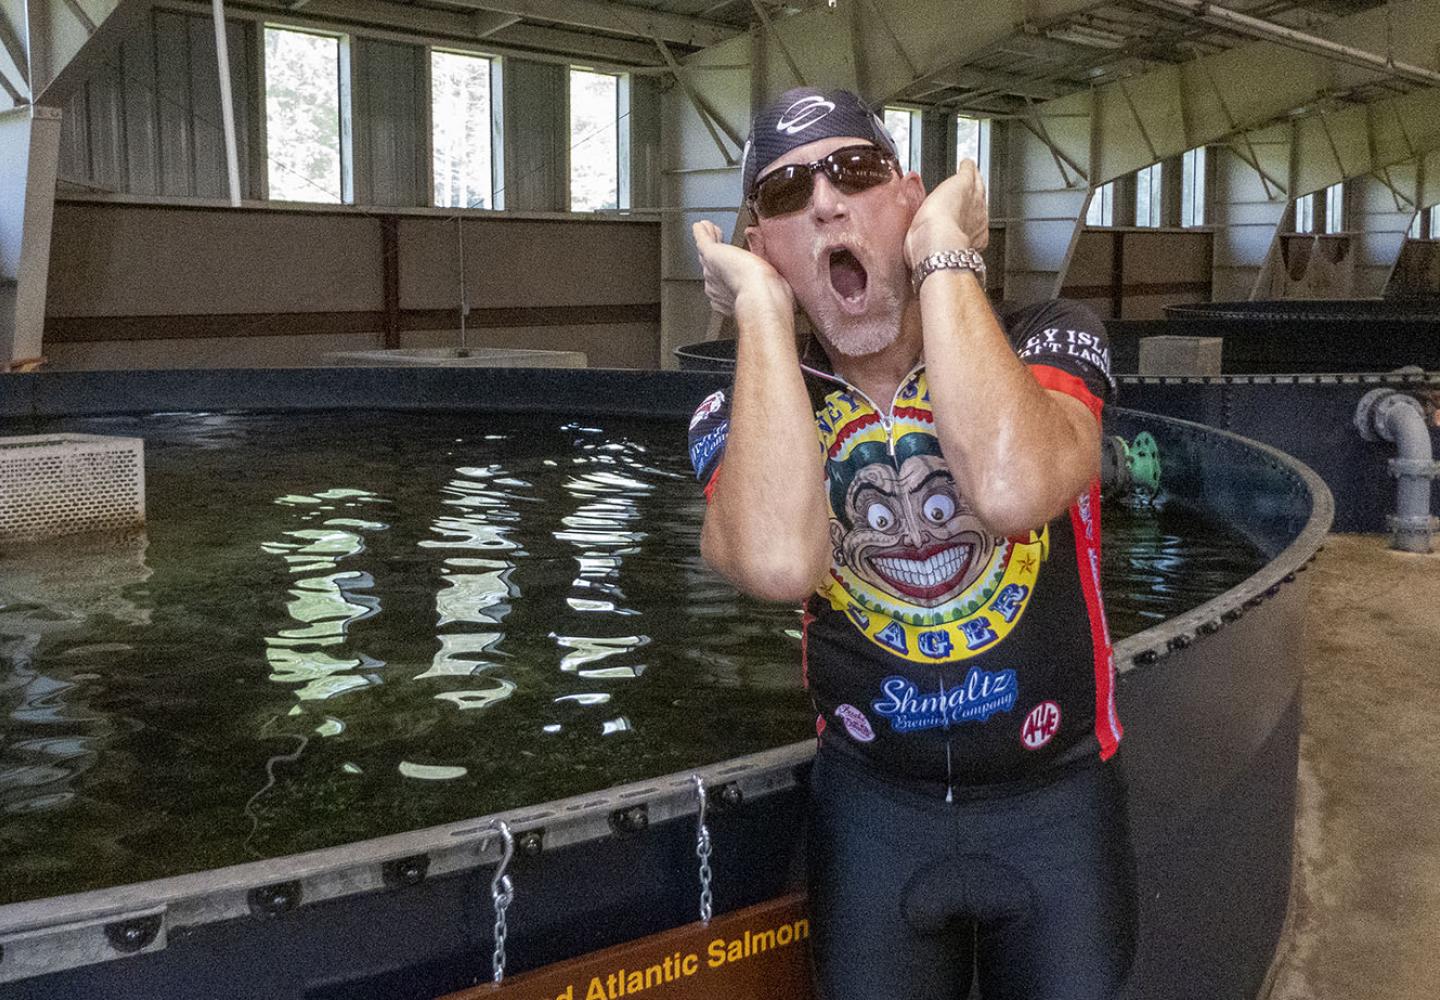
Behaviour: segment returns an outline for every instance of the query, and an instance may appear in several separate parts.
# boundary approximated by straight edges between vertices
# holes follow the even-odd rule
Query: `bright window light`
[[[1086,226],[1113,226],[1114,200],[1114,183],[1107,183],[1094,191],[1086,216]]]
[[[1196,227],[1205,225],[1205,176],[1206,170],[1205,147],[1201,146],[1190,150],[1182,155],[1182,182],[1181,223],[1182,227]]]
[[[1341,233],[1344,229],[1344,186],[1343,182],[1328,187],[1325,192],[1325,233]]]
[[[986,186],[987,202],[990,198],[990,121],[963,116],[957,116],[956,164],[967,158],[975,161]]]
[[[895,144],[902,172],[909,172],[912,168],[912,145],[918,136],[919,126],[915,112],[906,109],[886,107],[884,111],[883,119],[886,128]]]
[[[1315,229],[1314,209],[1315,201],[1313,193],[1297,198],[1295,205],[1295,232],[1300,233],[1312,233]]]
[[[1136,178],[1136,212],[1135,225],[1142,227],[1159,227],[1161,218],[1162,193],[1162,165],[1157,163],[1138,171]]]
[[[492,143],[492,60],[486,57],[433,50],[431,54],[431,77],[434,204],[438,206],[469,208],[496,208],[494,166]]]
[[[1440,205],[1431,207],[1428,211],[1429,215],[1428,238],[1433,239],[1440,239]]]
[[[619,120],[621,116],[619,76],[571,68],[570,73],[570,196],[572,211],[594,211],[620,208]]]
[[[1421,238],[1421,229],[1422,213],[1417,210],[1413,217],[1407,233],[1407,237],[1413,239],[1417,239]]]
[[[265,64],[269,194],[275,200],[339,203],[344,200],[345,188],[342,167],[342,110],[340,88],[341,38],[267,26],[265,30]]]

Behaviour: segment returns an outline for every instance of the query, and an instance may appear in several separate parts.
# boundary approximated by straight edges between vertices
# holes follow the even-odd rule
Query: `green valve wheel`
[[[1142,431],[1128,444],[1127,465],[1130,476],[1130,485],[1133,490],[1146,492],[1152,495],[1159,493],[1162,469],[1157,442],[1148,431]]]

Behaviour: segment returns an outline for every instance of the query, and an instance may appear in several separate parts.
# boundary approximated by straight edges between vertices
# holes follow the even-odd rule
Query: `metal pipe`
[[[465,246],[462,216],[456,215],[457,231],[460,294],[459,317],[459,345],[456,356],[460,358],[469,357],[467,338],[467,319],[470,309],[468,299],[465,264]]]
[[[1368,393],[1360,400],[1355,413],[1355,425],[1364,439],[1370,441],[1386,440],[1397,444],[1397,457],[1389,461],[1390,473],[1398,479],[1396,512],[1389,520],[1392,531],[1391,547],[1404,552],[1429,553],[1436,520],[1430,513],[1432,482],[1440,473],[1440,463],[1435,462],[1423,405],[1412,396],[1387,388],[1378,388]]]
[[[239,208],[241,204],[238,157],[226,27],[224,0],[212,0],[223,129],[227,163],[230,205]]]
[[[1332,41],[1328,39],[1210,3],[1205,0],[1141,0],[1145,5],[1170,11],[1179,10],[1211,23],[1228,27],[1250,36],[1272,41],[1305,51],[1328,55],[1353,65],[1376,70],[1414,82],[1431,86],[1440,84],[1440,72],[1409,64],[1395,61],[1391,58]]]

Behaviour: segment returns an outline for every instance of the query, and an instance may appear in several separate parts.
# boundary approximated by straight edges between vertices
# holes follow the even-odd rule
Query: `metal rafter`
[[[641,6],[607,0],[446,0],[453,6],[476,10],[485,10],[524,18],[643,38],[659,38],[666,42],[696,47],[709,46],[743,33],[728,25],[689,16],[665,13]]]

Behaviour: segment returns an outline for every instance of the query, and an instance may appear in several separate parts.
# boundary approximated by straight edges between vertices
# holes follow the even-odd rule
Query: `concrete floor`
[[[1424,556],[1390,552],[1381,536],[1334,535],[1314,565],[1306,648],[1296,872],[1289,941],[1283,943],[1267,1000],[1436,1000],[1440,995],[1440,721],[1440,553]]]

